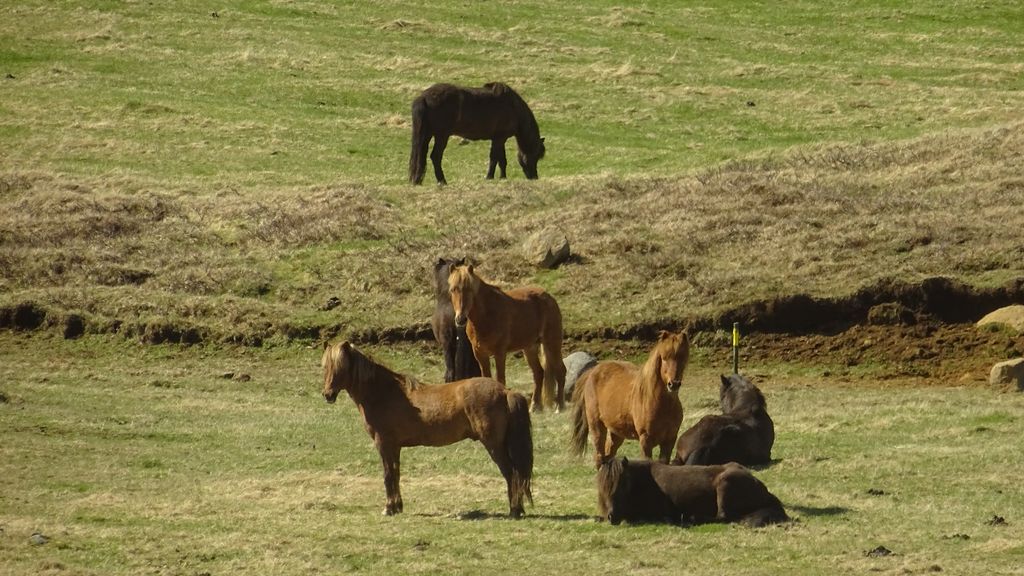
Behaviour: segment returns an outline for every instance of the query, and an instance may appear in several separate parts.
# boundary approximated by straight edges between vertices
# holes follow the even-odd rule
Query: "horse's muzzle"
[[[332,404],[335,403],[338,394],[336,392],[332,392],[330,393],[324,393],[323,395],[325,399],[328,404]]]
[[[674,393],[678,392],[681,386],[681,380],[672,380],[668,386],[670,392]]]
[[[461,327],[465,327],[468,322],[468,318],[463,314],[459,314],[454,317],[456,326]]]

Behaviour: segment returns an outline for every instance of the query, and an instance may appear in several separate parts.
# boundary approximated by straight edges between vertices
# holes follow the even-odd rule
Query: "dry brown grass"
[[[905,142],[797,148],[785,153],[727,163],[676,178],[553,178],[534,183],[516,181],[416,188],[337,185],[306,188],[227,190],[199,194],[122,180],[73,182],[50,176],[14,172],[3,177],[0,224],[2,305],[33,302],[55,315],[83,314],[91,331],[120,330],[135,336],[155,322],[195,331],[200,339],[260,342],[267,338],[376,333],[386,330],[419,334],[432,308],[430,265],[439,255],[467,255],[479,262],[482,275],[507,286],[540,281],[559,298],[570,333],[708,318],[747,302],[798,293],[834,297],[886,279],[913,281],[939,274],[990,287],[1024,274],[1024,217],[1017,208],[1024,189],[1018,169],[1024,150],[1021,124],[983,130],[946,133]],[[546,225],[557,227],[569,237],[576,259],[554,272],[533,269],[519,253],[522,239]],[[344,304],[331,311],[318,309],[333,295]]]

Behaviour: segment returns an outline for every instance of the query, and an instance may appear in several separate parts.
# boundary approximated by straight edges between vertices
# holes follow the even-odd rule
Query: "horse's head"
[[[758,388],[747,379],[737,373],[729,376],[721,375],[720,394],[720,403],[723,413],[728,414],[743,410],[766,409],[766,402],[764,396]]]
[[[434,266],[434,271],[433,282],[438,296],[444,295],[447,296],[449,289],[448,281],[451,270],[455,267],[460,266],[465,264],[465,258],[454,259],[441,257],[437,261]]]
[[[465,326],[468,321],[469,313],[473,306],[475,297],[479,287],[480,279],[474,274],[474,268],[471,264],[452,267],[448,279],[449,294],[454,312],[456,325]]]
[[[351,344],[346,341],[339,344],[332,345],[327,342],[324,343],[324,349],[321,361],[324,377],[323,396],[328,403],[334,403],[340,391],[344,389],[346,363],[351,352]]]
[[[520,147],[517,154],[518,161],[528,179],[538,179],[538,163],[545,155],[544,137],[539,139],[536,145],[527,149]]]
[[[631,483],[629,463],[625,457],[619,458],[612,457],[604,460],[598,470],[596,479],[597,479],[599,513],[602,519],[607,519],[612,525],[617,525],[627,516],[630,505]]]
[[[681,386],[681,380],[689,358],[689,340],[686,332],[674,333],[662,330],[659,334],[659,341],[655,348],[655,352],[658,356],[658,369],[661,380],[671,393],[678,393]]]

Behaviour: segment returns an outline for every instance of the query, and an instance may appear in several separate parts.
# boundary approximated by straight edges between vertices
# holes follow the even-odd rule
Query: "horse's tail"
[[[510,391],[507,395],[508,408],[510,417],[506,437],[507,450],[512,468],[512,479],[509,496],[513,509],[517,507],[521,514],[522,502],[524,497],[533,505],[531,486],[534,456],[533,452],[532,429],[528,402],[523,395]]]
[[[782,523],[791,520],[780,501],[772,494],[768,493],[768,501],[764,507],[755,510],[747,514],[740,518],[739,522],[751,527],[761,527],[773,524]]]
[[[415,185],[421,184],[425,173],[428,147],[430,136],[427,124],[427,102],[422,96],[414,100],[412,106],[412,130],[411,149],[409,165],[409,182]]]
[[[572,424],[573,430],[570,445],[570,449],[571,453],[577,456],[581,456],[585,453],[589,431],[589,427],[586,416],[586,411],[585,398],[583,392],[585,381],[574,386],[573,395],[574,406],[572,416]]]

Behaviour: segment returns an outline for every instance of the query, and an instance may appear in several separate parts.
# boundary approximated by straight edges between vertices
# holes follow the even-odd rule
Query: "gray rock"
[[[1012,360],[1006,361],[995,364],[991,370],[989,381],[991,385],[1000,386],[1014,383],[1019,391],[1024,391],[1024,357]]]
[[[989,324],[1005,324],[1020,332],[1024,331],[1024,305],[1012,305],[995,310],[988,314],[975,324],[980,327]]]
[[[524,241],[523,250],[525,257],[532,263],[542,268],[550,269],[554,268],[568,260],[571,255],[569,241],[563,233],[553,228],[546,228],[531,235]]]
[[[576,351],[562,360],[566,368],[565,394],[566,400],[571,399],[575,384],[581,375],[597,364],[598,360],[592,355],[583,351]]]
[[[29,540],[31,545],[38,546],[44,545],[49,542],[49,537],[37,532],[32,534]]]

